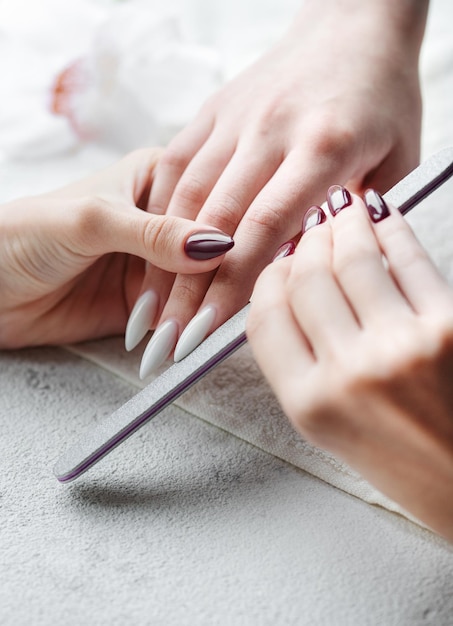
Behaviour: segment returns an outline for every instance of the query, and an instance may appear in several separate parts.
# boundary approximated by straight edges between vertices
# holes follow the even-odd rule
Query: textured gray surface
[[[279,624],[450,625],[453,612],[453,550],[438,538],[401,517],[362,502],[172,406],[134,436],[73,485],[61,486],[53,477],[51,467],[56,456],[83,428],[104,417],[136,391],[110,374],[56,348],[0,354],[0,413],[2,417],[0,492],[1,496],[0,623],[7,625],[52,624],[146,625]]]
[[[58,459],[54,469],[55,475],[63,482],[73,480],[102,458],[174,401],[211,370],[245,343],[245,326],[249,305],[247,305],[213,333],[187,357],[174,365],[115,411],[111,416],[97,424],[95,428],[90,429]]]

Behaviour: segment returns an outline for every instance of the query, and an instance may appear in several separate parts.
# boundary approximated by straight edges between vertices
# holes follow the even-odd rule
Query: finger
[[[247,335],[255,358],[263,373],[284,405],[288,395],[288,390],[291,386],[291,380],[295,382],[300,394],[300,386],[305,374],[314,363],[314,359],[309,345],[301,329],[296,322],[289,303],[285,286],[289,275],[292,261],[290,258],[277,261],[264,270],[260,276],[255,286],[254,295],[247,321]]]
[[[181,131],[170,143],[164,152],[156,168],[147,211],[158,214],[163,214],[167,209],[176,186],[187,166],[194,156],[207,140],[212,130],[214,122],[209,116],[199,115],[194,122]]]
[[[74,214],[68,218],[72,223],[71,241],[87,256],[97,256],[113,252],[122,252],[141,257],[154,265],[170,272],[196,273],[209,271],[218,266],[224,255],[234,244],[231,237],[212,227],[198,224],[182,218],[149,214],[136,208],[118,205],[114,206],[110,203],[97,198],[80,204]]]
[[[200,309],[206,306],[214,306],[217,312],[215,326],[222,323],[247,303],[258,275],[272,259],[279,245],[300,233],[302,217],[309,198],[321,196],[313,181],[315,173],[306,160],[302,160],[297,153],[292,153],[285,160],[255,198],[240,223],[234,235],[235,247],[217,270],[215,278],[200,304]],[[321,164],[317,173],[321,177],[321,181],[329,176],[328,169]]]
[[[157,324],[169,295],[176,276],[176,274],[164,270],[156,266],[151,266],[146,270],[138,294],[133,303],[128,320],[125,333],[125,348],[129,351],[134,349],[141,341],[145,337],[149,330],[156,328]]]
[[[368,213],[362,200],[356,196],[351,196],[351,204],[338,212],[331,224],[333,240],[333,267],[336,280],[345,295],[362,327],[369,325],[388,325],[389,319],[394,320],[398,317],[410,315],[411,309],[384,265],[382,253],[375,235]],[[340,192],[339,186],[334,186],[336,193]]]
[[[304,233],[295,252],[287,285],[288,297],[295,317],[318,358],[332,358],[343,359],[359,330],[359,325],[335,277],[333,269],[333,237],[330,222],[324,222],[313,227]]]
[[[255,147],[248,147],[238,148],[227,166],[219,178],[206,201],[198,214],[198,220],[204,223],[211,223],[225,232],[233,234],[237,227],[257,196],[275,174],[282,162],[283,156],[278,150],[270,150],[267,146],[263,146],[258,152]]]
[[[146,210],[148,204],[150,191],[152,187],[156,166],[163,153],[162,148],[145,148],[134,151],[121,160],[116,166],[118,173],[116,177],[109,175],[110,182],[116,178],[120,193],[126,199],[131,201],[139,208]]]
[[[165,315],[173,316],[174,305],[178,307],[175,317],[184,318],[179,322],[185,325],[197,308],[197,304],[193,304],[191,309],[187,303],[179,308],[181,289],[187,294],[194,293],[189,284],[180,286],[181,278],[177,279],[178,284],[174,288],[175,274],[166,273],[160,268],[153,265],[148,265],[139,297],[131,313],[126,332],[126,349],[132,349],[141,340],[149,329],[162,324],[166,319]],[[176,182],[174,192],[165,214],[184,217],[196,217],[200,208],[220,173],[229,159],[233,148],[224,143],[227,148],[220,151],[212,151],[211,142],[209,137],[206,143],[194,157],[188,165],[185,171],[180,173],[181,179]],[[164,307],[170,296],[173,288],[177,294],[173,299],[173,305],[165,314]],[[209,284],[201,279],[199,300],[201,299]],[[183,278],[186,282],[191,283],[190,279]],[[155,206],[151,210],[160,211]],[[185,276],[189,273],[185,271],[181,276]]]
[[[215,271],[195,275],[179,274],[175,279],[169,295],[162,312],[157,325],[160,325],[170,318],[176,320],[180,331],[185,328],[199,308],[201,302],[215,275]],[[210,330],[210,326],[206,330],[206,335]]]
[[[195,219],[223,171],[228,164],[235,150],[235,141],[230,137],[222,136],[218,133],[213,132],[187,166],[176,185],[168,206],[167,214],[177,215],[191,219]]]
[[[416,237],[409,224],[395,208],[388,207],[391,215],[375,224],[375,232],[381,248],[388,262],[389,270],[398,286],[412,308],[418,313],[430,313],[437,314],[441,311],[452,309],[452,290]],[[371,192],[372,196],[367,194],[369,199],[373,197],[376,192]]]
[[[298,151],[293,151],[285,159],[257,195],[247,210],[235,233],[235,248],[222,263],[216,273],[215,277],[200,304],[190,325],[198,323],[200,314],[206,325],[204,329],[206,336],[245,305],[250,297],[256,279],[266,264],[270,262],[279,246],[284,241],[290,239],[300,231],[301,219],[309,198],[320,197],[318,186],[331,177],[333,168],[339,169],[335,160],[327,157],[318,161],[315,167],[308,156]],[[188,331],[184,330],[176,348],[175,355],[185,355],[197,345],[192,341],[186,341]],[[206,317],[204,313],[205,309],[216,312],[213,316]],[[198,281],[194,276],[191,280],[192,285]],[[199,291],[201,297],[204,285]],[[184,315],[188,315],[185,308]]]
[[[228,196],[226,191],[214,191],[211,195],[214,199],[209,198],[209,207],[216,207],[211,211],[202,209],[199,215],[200,220],[202,216],[211,218],[214,224],[222,224],[232,233],[247,207],[248,199],[252,199],[262,184],[274,171],[276,166],[272,164],[272,159],[267,159],[267,165],[263,163],[260,154],[248,160],[243,152],[240,158],[233,158],[215,188],[225,186],[224,176],[227,177],[234,191],[238,193],[238,199]],[[215,272],[195,276],[186,274],[177,276],[174,282],[167,302],[161,313],[157,326],[164,324],[169,319],[175,320],[180,330],[185,329],[188,324],[198,310],[214,277]],[[238,293],[221,294],[232,302],[245,289],[244,305],[250,295],[255,279],[262,267],[258,267],[253,275],[242,279],[237,288]],[[154,269],[150,268],[146,280],[158,295],[159,301],[163,301],[162,289],[168,288],[168,280],[161,283],[153,278],[156,273]],[[201,334],[206,335],[222,322],[218,319],[217,306],[215,315],[206,317],[200,310],[206,326]],[[234,307],[233,313],[243,305],[240,299]],[[278,246],[274,244],[271,253],[271,259]],[[223,206],[219,199],[224,195]],[[228,206],[226,198],[231,202]]]

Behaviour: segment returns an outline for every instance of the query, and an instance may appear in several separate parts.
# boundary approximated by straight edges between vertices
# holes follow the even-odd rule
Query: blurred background
[[[143,145],[163,145],[194,116],[202,103],[222,83],[255,58],[283,33],[301,0],[268,0],[264,5],[256,0],[221,2],[217,0],[79,0],[0,0],[0,73],[1,79],[0,136],[0,151],[9,157],[27,159],[65,153],[93,144],[121,152]]]

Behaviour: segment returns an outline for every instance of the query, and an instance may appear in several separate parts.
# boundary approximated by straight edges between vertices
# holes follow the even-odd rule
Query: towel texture
[[[244,346],[179,398],[174,403],[192,414],[223,429],[351,494],[371,503],[383,506],[390,510],[405,514],[400,507],[381,494],[349,467],[326,452],[307,443],[290,425],[280,408],[272,392],[261,374],[252,357],[248,346]],[[122,337],[86,343],[67,348],[75,353],[105,368],[138,387],[144,386],[136,375],[143,350],[142,344],[132,353],[125,353]],[[151,421],[145,428],[153,428]]]

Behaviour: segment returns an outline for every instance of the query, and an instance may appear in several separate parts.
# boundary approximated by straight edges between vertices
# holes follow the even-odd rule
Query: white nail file
[[[203,343],[184,359],[172,366],[102,422],[92,428],[75,444],[68,449],[58,460],[54,468],[54,474],[60,482],[69,482],[77,478],[154,417],[194,384],[246,342],[245,327],[248,310],[250,305],[246,306],[210,335]],[[405,214],[453,175],[453,147],[443,150],[429,158],[384,195],[385,200]]]

